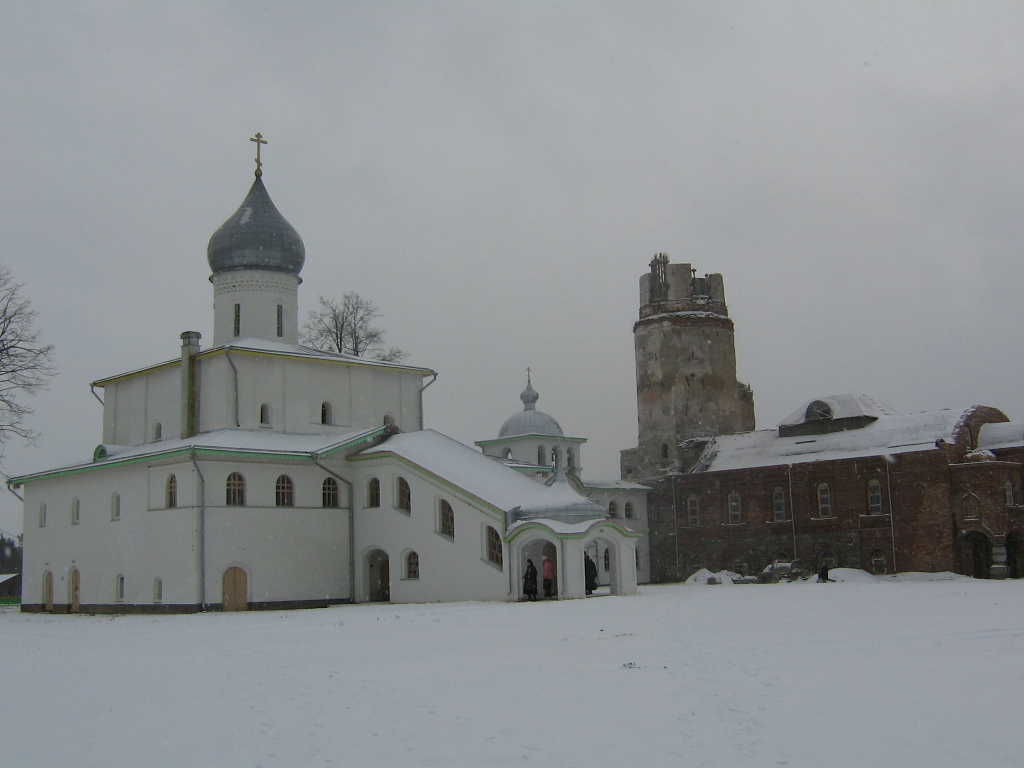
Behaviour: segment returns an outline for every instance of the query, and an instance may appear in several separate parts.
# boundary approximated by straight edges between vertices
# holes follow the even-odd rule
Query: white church
[[[181,612],[312,607],[359,602],[511,601],[523,599],[523,575],[529,558],[540,568],[542,555],[554,563],[554,593],[559,599],[585,596],[584,552],[596,561],[602,591],[632,595],[649,574],[645,487],[630,483],[586,484],[581,479],[581,438],[565,437],[555,420],[534,408],[538,395],[528,380],[523,410],[507,420],[497,439],[479,441],[478,451],[424,427],[423,391],[436,375],[429,369],[316,350],[299,344],[298,288],[305,255],[303,241],[270,200],[257,158],[256,179],[238,210],[213,234],[208,247],[214,314],[213,346],[203,349],[199,332],[182,332],[180,357],[93,382],[103,393],[103,435],[90,461],[12,478],[8,485],[24,497],[24,553],[22,610],[68,612]]]

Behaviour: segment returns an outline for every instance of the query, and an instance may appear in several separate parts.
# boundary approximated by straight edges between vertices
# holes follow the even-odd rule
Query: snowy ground
[[[1024,764],[1024,581],[925,580],[877,581],[865,573],[842,583],[644,587],[640,596],[529,604],[361,605],[309,611],[157,617],[40,616],[0,610],[6,684],[0,712],[7,737],[0,749],[0,766],[545,766],[719,766],[864,767],[1019,766]]]

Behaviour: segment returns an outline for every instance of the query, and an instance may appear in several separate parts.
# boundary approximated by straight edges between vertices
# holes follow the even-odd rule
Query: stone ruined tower
[[[733,321],[728,316],[722,276],[714,273],[699,278],[689,264],[670,264],[666,254],[657,254],[651,262],[651,271],[640,279],[640,316],[634,327],[639,437],[637,447],[621,452],[622,478],[635,481],[651,480],[672,471],[685,471],[696,461],[706,441],[698,438],[754,430],[754,409],[752,389],[737,380]]]

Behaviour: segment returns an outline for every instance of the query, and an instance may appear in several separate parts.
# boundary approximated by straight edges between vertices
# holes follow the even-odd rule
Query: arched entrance
[[[964,542],[965,568],[966,574],[975,578],[986,579],[990,577],[990,570],[992,562],[992,548],[990,540],[982,533],[973,531],[966,534]]]
[[[228,568],[224,573],[222,580],[222,607],[225,612],[244,611],[248,610],[248,599],[247,576],[245,570],[236,566]]]
[[[559,572],[558,549],[554,542],[540,538],[527,543],[520,551],[520,574],[525,573],[527,560],[532,560],[538,574],[538,597],[545,598],[543,566],[543,558],[548,557],[551,564],[552,581],[551,590],[551,597],[556,597],[559,593],[558,584]],[[522,597],[522,581],[520,577],[519,592]]]
[[[48,571],[44,573],[43,584],[43,605],[46,612],[53,612],[54,608],[53,583],[53,576],[52,572]]]
[[[558,586],[559,582],[558,573],[558,551],[556,545],[552,542],[545,542],[542,550],[541,565],[538,566],[541,583],[541,590],[545,597],[550,597],[554,598],[558,596],[559,592]],[[547,557],[551,567],[551,575],[550,594],[547,593],[543,563],[543,557]]]
[[[390,575],[389,558],[386,552],[377,549],[370,552],[367,556],[368,587],[367,592],[369,602],[390,602]]]
[[[72,568],[69,575],[69,611],[72,613],[78,613],[80,610],[80,574],[78,568]]]
[[[599,589],[595,593],[622,594],[620,579],[620,561],[621,553],[618,546],[610,540],[602,537],[598,537],[588,542],[585,549],[597,566],[597,580]],[[635,568],[635,558],[632,562]]]

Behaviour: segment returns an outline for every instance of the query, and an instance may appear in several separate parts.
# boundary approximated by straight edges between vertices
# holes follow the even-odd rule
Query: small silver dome
[[[258,269],[299,274],[304,264],[305,254],[304,245],[298,233],[279,212],[270,197],[261,179],[258,175],[241,206],[211,237],[208,247],[208,263],[213,273],[242,269]]]
[[[526,389],[521,393],[520,398],[524,405],[524,411],[515,414],[506,420],[499,431],[499,438],[511,437],[525,435],[538,435],[562,437],[563,432],[559,424],[554,418],[547,414],[536,410],[535,405],[540,395],[532,388],[529,373]]]

